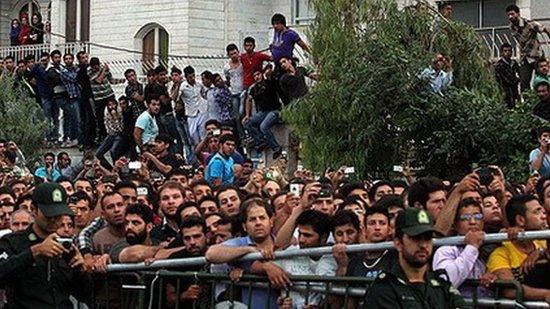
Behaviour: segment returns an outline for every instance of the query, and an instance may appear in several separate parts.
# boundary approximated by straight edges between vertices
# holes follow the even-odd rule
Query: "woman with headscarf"
[[[15,46],[19,45],[18,37],[20,33],[20,27],[19,20],[17,19],[13,19],[11,23],[10,36],[10,38],[11,46]]]
[[[32,19],[32,24],[31,37],[33,44],[42,44],[44,41],[44,24],[42,23],[41,16],[38,14],[33,14]]]
[[[32,44],[33,42],[30,36],[32,30],[28,22],[28,16],[24,14],[21,18],[21,22],[20,31],[18,38],[19,44],[22,45]]]

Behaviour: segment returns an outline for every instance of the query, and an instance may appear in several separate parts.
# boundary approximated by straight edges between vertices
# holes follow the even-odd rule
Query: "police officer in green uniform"
[[[63,187],[53,183],[42,183],[35,188],[32,198],[36,208],[34,212],[35,220],[33,224],[23,231],[7,235],[0,239],[0,285],[7,290],[7,308],[58,309],[72,309],[73,305],[69,299],[70,294],[81,301],[87,302],[92,293],[90,276],[84,272],[84,261],[78,249],[69,243],[63,244],[56,232],[62,221],[62,215],[75,215],[66,204],[67,196]]]
[[[394,243],[399,255],[399,262],[388,272],[382,272],[368,290],[365,300],[364,308],[389,309],[415,309],[419,308],[430,309],[467,308],[465,302],[456,289],[452,287],[450,283],[429,270],[429,263],[433,248],[433,235],[436,231],[433,226],[433,222],[426,211],[418,208],[408,208],[396,217]]]

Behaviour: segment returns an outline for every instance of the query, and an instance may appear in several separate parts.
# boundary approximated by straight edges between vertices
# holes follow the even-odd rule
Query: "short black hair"
[[[311,226],[316,233],[321,237],[326,237],[329,235],[331,227],[330,222],[330,217],[326,214],[316,210],[310,209],[301,213],[296,220],[296,224],[298,225]]]
[[[512,197],[507,203],[505,208],[506,212],[506,217],[511,228],[517,225],[516,220],[516,216],[519,215],[525,217],[527,209],[525,204],[533,200],[537,200],[535,196],[528,194],[523,194],[525,195],[520,195]]]
[[[59,162],[60,158],[61,160],[63,156],[66,155],[70,157],[68,153],[64,151],[62,151],[58,153],[57,155],[57,159]]]
[[[347,224],[351,224],[359,233],[360,229],[360,223],[358,218],[356,214],[353,212],[349,210],[339,210],[341,211],[337,211],[331,219],[331,228],[333,233],[335,232],[335,228],[339,226],[342,226]]]
[[[541,86],[546,87],[549,91],[550,89],[550,83],[547,82],[543,80],[543,81],[538,82],[535,86],[535,90],[539,90],[537,89]]]
[[[213,73],[211,71],[207,70],[206,70],[201,73],[201,77],[203,77],[211,81],[213,80]]]
[[[131,73],[132,73],[136,74],[135,70],[131,68],[127,69],[124,73],[125,78],[126,77]]]
[[[127,180],[126,181],[122,181],[114,185],[113,191],[118,192],[118,190],[122,189],[123,188],[128,188],[132,189],[137,192],[137,188],[135,184],[131,181]]]
[[[191,74],[194,74],[195,73],[195,69],[191,66],[188,66],[184,68],[184,72],[185,76],[187,76]]]
[[[210,195],[205,195],[207,196],[204,196],[196,203],[200,206],[203,202],[210,201],[214,202],[219,209],[219,204],[217,199],[214,197]]]
[[[419,179],[410,186],[408,196],[408,203],[409,207],[415,207],[415,203],[419,203],[425,210],[426,204],[429,199],[429,195],[434,192],[439,191],[445,191],[445,187],[443,183],[440,179],[433,177],[427,177]]]
[[[390,182],[386,181],[379,181],[375,183],[374,183],[372,187],[369,189],[368,194],[369,199],[372,203],[374,200],[376,195],[376,191],[381,187],[384,186],[388,186],[392,188],[392,192],[393,191],[393,187]]]
[[[380,207],[385,209],[389,211],[390,206],[391,207],[398,207],[402,209],[405,209],[404,201],[402,197],[399,195],[393,194],[389,194],[391,195],[386,195],[381,198],[381,199],[374,203],[373,207]]]
[[[154,69],[157,74],[166,73],[168,72],[166,68],[162,65],[159,65]]]
[[[544,126],[540,128],[537,131],[537,137],[539,138],[545,133],[550,133],[550,126]]]
[[[221,185],[223,186],[219,187],[217,191],[215,196],[219,204],[219,197],[222,193],[230,190],[234,190],[242,201],[242,196],[240,191],[238,187],[231,185]]]
[[[167,134],[163,133],[160,134],[159,134],[155,137],[155,141],[158,141],[163,142],[169,145],[169,148],[173,143],[173,137]]]
[[[409,188],[409,186],[407,182],[403,180],[393,180],[389,182],[394,189],[397,187],[407,189]]]
[[[506,6],[506,12],[515,11],[513,12],[520,13],[520,9],[517,5],[513,4]]]
[[[47,57],[49,58],[50,57],[50,53],[48,52],[43,52],[40,54],[40,58]]]
[[[236,44],[232,43],[231,43],[227,45],[226,48],[226,52],[228,53],[234,50],[237,50],[238,52],[238,48]]]
[[[448,5],[452,6],[452,3],[446,1],[442,1],[438,3],[438,10],[440,10],[446,7],[446,6],[450,6]]]
[[[228,141],[232,141],[236,143],[237,142],[235,137],[233,135],[229,134],[223,134],[219,139],[219,144],[222,145]]]
[[[81,191],[76,191],[74,194],[69,197],[68,198],[68,202],[66,203],[76,203],[83,200],[87,202],[90,209],[90,210],[94,210],[95,206],[95,204],[85,192]]]
[[[206,121],[204,127],[205,125],[205,128],[210,125],[214,125],[218,128],[221,128],[221,124],[218,120],[214,119],[210,119]]]
[[[368,190],[366,189],[364,184],[362,183],[356,182],[358,183],[347,183],[342,186],[339,190],[340,193],[345,197],[347,197],[352,191],[360,189],[361,190],[363,190],[368,193]]]
[[[464,208],[472,206],[480,208],[479,209],[480,213],[484,213],[483,212],[482,204],[480,202],[473,198],[466,198],[462,200],[461,200],[457,207],[455,214],[454,222],[457,222],[460,216],[460,211]]]
[[[171,69],[171,74],[176,73],[181,75],[182,73],[182,72],[178,67],[174,66]]]
[[[251,44],[255,45],[255,39],[253,37],[249,36],[248,36],[244,38],[244,42],[245,44],[248,43],[253,43]]]
[[[11,188],[12,187],[7,186],[3,186],[1,187],[0,188],[0,194],[8,194],[15,199],[15,195]]]
[[[272,206],[266,202],[263,198],[259,197],[254,197],[246,200],[241,204],[240,209],[240,213],[239,213],[242,223],[246,223],[248,216],[248,212],[250,208],[255,207],[259,207],[264,208],[269,218],[272,218],[274,214],[274,211]]]
[[[52,152],[46,152],[43,156],[44,159],[48,157],[53,157],[55,159],[56,157],[54,153]]]
[[[286,28],[286,20],[285,16],[279,13],[277,13],[273,15],[271,19],[271,25],[274,25],[276,23],[280,23],[284,25]]]
[[[502,52],[504,48],[508,48],[513,49],[512,45],[508,43],[504,42],[506,43],[503,43],[500,47],[500,51]]]
[[[100,65],[100,61],[98,57],[92,57],[90,60],[89,65],[91,66]]]
[[[4,56],[4,61],[9,60],[11,59],[13,62],[14,58],[14,57],[10,55],[9,55],[5,57]]]
[[[134,214],[140,216],[146,224],[153,223],[154,217],[153,211],[147,206],[142,203],[137,203],[129,205],[126,208],[125,215],[132,214]]]
[[[207,229],[205,220],[201,217],[197,216],[189,216],[181,222],[180,226],[180,230],[183,235],[183,229],[186,228],[191,228],[197,226],[201,227],[204,234],[208,233],[207,232]]]
[[[374,206],[366,209],[364,217],[365,219],[365,224],[366,226],[367,217],[372,215],[375,214],[381,214],[385,216],[388,220],[388,223],[390,219],[389,217],[389,213],[387,209],[379,206]]]

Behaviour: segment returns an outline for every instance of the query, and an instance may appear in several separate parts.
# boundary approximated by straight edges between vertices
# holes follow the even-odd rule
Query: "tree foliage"
[[[408,161],[423,174],[450,177],[463,174],[471,169],[472,164],[496,164],[504,168],[506,173],[517,180],[527,175],[527,153],[534,145],[530,130],[536,125],[529,113],[532,103],[528,102],[511,111],[506,108],[493,75],[486,48],[472,28],[462,23],[446,20],[424,2],[400,10],[394,0],[312,0],[317,16],[310,30],[310,40],[321,78],[308,96],[286,108],[284,115],[302,141],[301,155],[308,167],[316,170],[343,165],[354,166],[361,176],[386,177],[390,174],[393,166]],[[417,77],[429,65],[436,52],[443,53],[454,60],[454,87],[443,96],[429,93],[425,82]]]
[[[0,134],[0,138],[14,141],[28,158],[32,158],[42,146],[44,134],[47,125],[43,116],[42,110],[35,100],[30,95],[24,85],[16,83],[14,79],[10,77],[3,76],[0,79],[0,113],[1,117]]]

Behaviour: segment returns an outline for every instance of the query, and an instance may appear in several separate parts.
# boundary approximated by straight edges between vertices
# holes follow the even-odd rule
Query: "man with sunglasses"
[[[464,281],[468,279],[480,279],[483,283],[488,284],[496,279],[495,275],[486,272],[485,262],[481,259],[480,248],[483,244],[485,236],[483,229],[483,212],[481,204],[473,198],[466,198],[459,203],[454,222],[454,228],[458,234],[465,237],[464,245],[458,246],[443,246],[437,249],[434,255],[433,266],[434,270],[442,269],[446,271],[448,278],[454,287],[460,290],[461,294],[465,296],[472,296],[474,292],[472,287],[467,287],[463,286]],[[484,288],[478,288],[478,295],[490,297],[492,296],[490,292]]]
[[[364,308],[392,309],[399,308],[466,308],[465,302],[458,291],[448,282],[429,270],[429,262],[433,249],[433,237],[436,230],[433,226],[433,222],[426,210],[411,207],[399,214],[396,220],[394,243],[399,255],[399,262],[394,264],[391,270],[380,273],[375,281],[370,287],[367,293]]]

